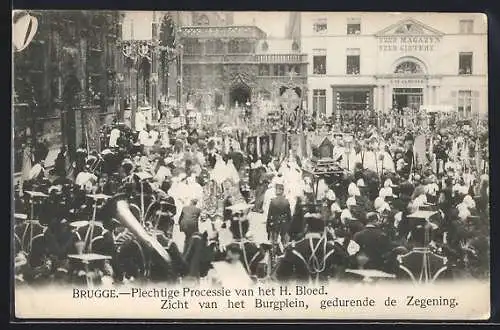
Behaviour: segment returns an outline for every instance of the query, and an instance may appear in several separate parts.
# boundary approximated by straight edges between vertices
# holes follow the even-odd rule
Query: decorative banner
[[[420,135],[415,139],[414,146],[414,152],[415,162],[419,165],[425,165],[427,161],[426,156],[426,136],[424,135]]]
[[[254,160],[256,160],[258,157],[257,141],[257,137],[256,136],[252,136],[247,138],[247,146],[246,150],[248,155],[251,155]]]
[[[270,140],[269,136],[265,135],[259,137],[260,147],[260,154],[262,158],[266,158],[270,156],[271,151],[270,144]]]
[[[32,41],[37,31],[38,25],[38,19],[26,13],[25,15],[17,19],[13,25],[13,47],[16,52],[19,52],[25,49]]]
[[[303,158],[307,158],[308,157],[308,153],[305,134],[295,134],[291,136],[291,149],[294,155],[296,155]]]
[[[82,112],[82,117],[84,124],[84,132],[85,136],[84,138],[87,143],[87,148],[90,150],[96,150],[100,153],[99,129],[99,121],[97,111],[96,109],[87,109]]]

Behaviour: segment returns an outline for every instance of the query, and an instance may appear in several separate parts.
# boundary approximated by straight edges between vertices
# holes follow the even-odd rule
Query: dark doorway
[[[402,113],[404,111],[403,109],[407,108],[411,110],[417,111],[423,103],[423,92],[422,88],[393,88],[393,103],[396,108]]]
[[[246,103],[247,101],[251,101],[251,88],[246,85],[239,85],[232,88],[230,94],[230,107],[234,107],[236,103],[237,102],[240,107],[243,107]]]

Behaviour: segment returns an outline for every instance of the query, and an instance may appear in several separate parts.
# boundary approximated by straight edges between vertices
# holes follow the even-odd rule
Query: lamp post
[[[139,82],[141,70],[141,67],[145,59],[152,66],[152,58],[158,50],[159,43],[155,41],[133,41],[131,40],[122,42],[122,54],[128,62],[128,66],[130,90],[131,91],[132,80],[131,75],[131,68],[135,68],[136,72],[136,79],[135,106],[131,105],[131,127],[133,131],[135,127],[136,114],[139,108]]]

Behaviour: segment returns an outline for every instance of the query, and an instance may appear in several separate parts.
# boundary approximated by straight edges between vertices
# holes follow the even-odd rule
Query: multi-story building
[[[379,111],[424,107],[438,109],[453,109],[465,117],[477,113],[487,115],[487,39],[486,16],[481,14],[385,13],[343,13],[309,12],[300,14],[301,38],[302,51],[308,54],[309,111],[319,114],[333,115],[346,111],[372,110]]]
[[[182,88],[185,100],[191,102],[198,108],[219,108],[221,105],[227,109],[253,101],[257,98],[270,99],[274,98],[278,92],[281,84],[288,82],[292,79],[299,85],[305,87],[307,64],[307,56],[301,52],[300,43],[292,38],[284,38],[276,39],[267,37],[266,33],[256,26],[241,26],[233,24],[232,13],[194,12],[181,14],[190,19],[184,21],[179,34],[183,46],[182,67]]]
[[[13,54],[14,128],[15,171],[20,170],[21,164],[22,145],[29,136],[46,139],[52,152],[49,158],[53,159],[59,147],[64,144],[74,151],[78,144],[85,141],[80,114],[82,108],[91,108],[101,120],[106,120],[115,113],[117,100],[116,98],[119,84],[119,49],[117,42],[121,35],[121,23],[122,15],[117,11],[30,11],[30,15],[37,19],[38,27],[35,36],[27,48]]]

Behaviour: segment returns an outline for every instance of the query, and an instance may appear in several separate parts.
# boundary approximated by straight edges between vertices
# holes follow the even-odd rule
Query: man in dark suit
[[[271,200],[268,213],[267,220],[267,225],[268,239],[275,243],[278,235],[280,235],[282,244],[284,245],[288,243],[290,238],[289,229],[290,224],[292,219],[290,206],[289,201],[285,198],[284,193],[284,184],[282,180],[278,180],[275,184],[275,191],[276,197]]]
[[[201,213],[201,209],[197,207],[198,200],[192,199],[190,205],[185,206],[182,210],[179,220],[180,231],[185,234],[185,243],[184,247],[186,249],[190,240],[193,235],[199,231],[198,225],[198,221]]]
[[[378,215],[374,212],[369,212],[366,217],[367,219],[367,223],[364,228],[364,229],[354,234],[353,239],[360,247],[360,253],[364,253],[368,258],[365,268],[371,269],[386,270],[385,263],[392,249],[396,247],[390,239],[376,224],[378,221]]]
[[[278,263],[276,271],[276,276],[279,281],[286,281],[290,280],[303,281],[317,280],[322,281],[326,281],[341,274],[348,263],[349,256],[345,248],[339,243],[328,239],[324,232],[326,222],[321,218],[321,214],[314,214],[308,213],[304,215],[307,225],[307,230],[304,238],[291,244],[287,249],[284,256]]]

